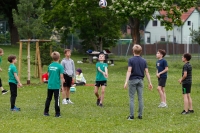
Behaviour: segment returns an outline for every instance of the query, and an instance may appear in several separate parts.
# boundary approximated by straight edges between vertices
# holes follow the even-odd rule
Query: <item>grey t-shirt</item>
[[[189,62],[188,62],[184,64],[182,71],[182,77],[185,71],[187,71],[187,76],[182,82],[182,84],[191,84],[192,82],[192,67]]]
[[[63,65],[64,70],[64,74],[66,74],[70,76],[71,77],[75,77],[75,66],[74,62],[71,58],[67,59],[68,58],[63,58],[61,62],[62,67]]]

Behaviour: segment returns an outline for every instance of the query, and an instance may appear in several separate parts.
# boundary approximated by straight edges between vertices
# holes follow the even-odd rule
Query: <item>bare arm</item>
[[[145,74],[147,78],[149,86],[149,88],[151,91],[153,87],[151,82],[150,75],[148,71],[148,68],[145,68]]]
[[[126,74],[126,78],[124,86],[124,89],[128,88],[127,87],[128,81],[131,74],[132,68],[133,67],[128,67],[127,73]]]
[[[184,71],[184,73],[182,77],[183,78],[181,78],[178,80],[180,84],[181,84],[183,80],[187,77],[187,71]]]
[[[17,74],[18,73],[14,73],[14,76],[18,83],[18,86],[22,86],[22,85]]]
[[[162,74],[168,71],[168,67],[165,67],[165,69],[159,73],[158,72],[157,70],[157,77],[159,78],[161,74]]]

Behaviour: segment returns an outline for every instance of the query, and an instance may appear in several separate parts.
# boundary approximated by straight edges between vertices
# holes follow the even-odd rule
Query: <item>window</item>
[[[147,43],[150,43],[150,37],[147,37]]]
[[[165,41],[165,37],[163,36],[161,36],[160,41]]]
[[[153,20],[153,26],[157,26],[157,20]]]
[[[176,43],[176,36],[174,36],[174,43]]]
[[[187,21],[188,26],[191,26],[191,21]]]

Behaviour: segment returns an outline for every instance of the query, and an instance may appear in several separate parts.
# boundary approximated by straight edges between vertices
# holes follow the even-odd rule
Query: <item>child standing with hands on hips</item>
[[[108,71],[107,67],[108,67],[107,63],[104,63],[105,58],[105,54],[102,52],[100,52],[98,60],[100,61],[96,63],[96,76],[95,87],[94,92],[97,98],[97,103],[96,101],[97,106],[103,107],[103,103],[105,91],[105,89],[107,85]],[[100,85],[101,87],[101,94],[100,96],[98,92]]]

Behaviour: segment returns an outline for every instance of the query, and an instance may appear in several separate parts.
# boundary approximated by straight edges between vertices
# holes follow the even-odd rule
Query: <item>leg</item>
[[[164,102],[163,98],[164,100],[163,96],[164,97],[163,93],[162,88],[163,87],[159,86],[157,88],[160,98],[160,101],[161,103]]]
[[[189,110],[193,110],[192,104],[192,100],[190,94],[190,93],[187,94],[188,102]]]
[[[136,89],[137,89],[138,98],[139,106],[139,111],[138,109],[139,114],[138,115],[139,117],[142,116],[143,112],[143,82],[140,78],[140,80],[138,84]]]
[[[57,89],[53,91],[55,92],[54,93],[55,107],[55,113],[56,115],[60,115],[60,106],[59,101],[60,103],[59,99],[60,91],[61,90]]]
[[[12,109],[16,106],[15,105],[17,94],[17,85],[13,83],[9,83],[11,95],[10,100],[11,105],[11,109]]]
[[[163,97],[162,101],[166,104],[166,97],[165,88],[163,87],[161,87],[161,90],[163,95],[162,99]]]
[[[187,94],[183,94],[184,104],[184,109],[187,113],[188,111],[188,99]]]
[[[129,80],[129,91],[130,105],[130,116],[134,116],[134,95],[136,91],[136,80]]]
[[[66,91],[66,99],[68,100],[70,96],[70,87],[64,87]]]
[[[100,97],[98,93],[99,87],[97,86],[95,86],[94,93],[98,100],[99,98],[100,100]]]
[[[45,105],[44,113],[49,113],[49,109],[51,100],[52,100],[53,90],[49,89],[47,91],[47,96],[46,100]]]
[[[102,86],[101,91],[100,104],[102,104],[104,99],[105,90],[106,86]]]

